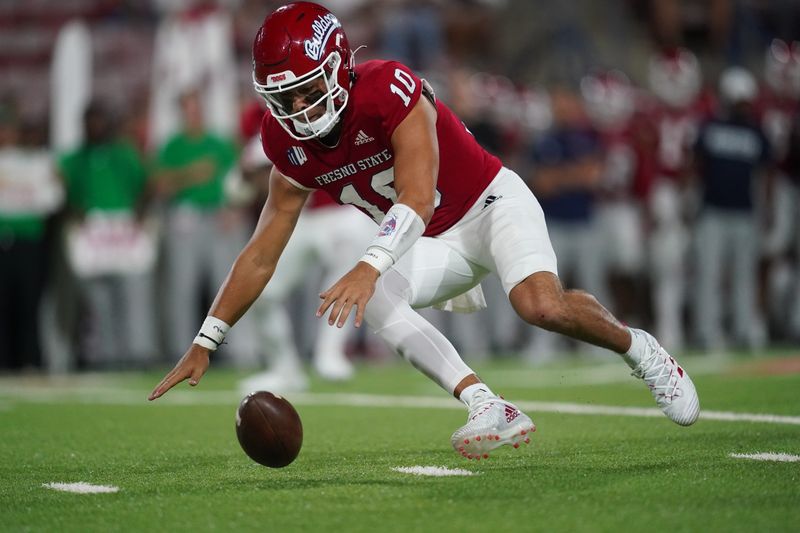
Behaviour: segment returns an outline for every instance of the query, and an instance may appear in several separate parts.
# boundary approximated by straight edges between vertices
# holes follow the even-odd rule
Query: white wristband
[[[420,216],[411,208],[404,204],[399,203],[393,205],[386,214],[380,225],[378,233],[368,247],[366,253],[360,260],[369,264],[375,268],[382,274],[396,262],[418,239],[425,232],[425,224]]]
[[[381,248],[370,246],[360,260],[361,261],[366,263],[375,268],[381,274],[385,273],[394,263],[394,261],[390,255]]]
[[[218,347],[222,345],[225,337],[230,328],[228,324],[223,321],[212,316],[207,316],[193,342],[214,352]]]

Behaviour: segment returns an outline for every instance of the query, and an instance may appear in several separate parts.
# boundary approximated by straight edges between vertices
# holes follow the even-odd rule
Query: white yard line
[[[800,455],[795,455],[783,453],[759,452],[760,453],[746,454],[742,454],[732,453],[728,455],[733,458],[754,460],[763,461],[788,462],[800,462]]]
[[[96,485],[85,482],[78,482],[66,483],[53,482],[41,484],[43,487],[58,491],[82,494],[115,493],[119,491],[119,487],[108,485]]]
[[[401,473],[423,476],[441,477],[460,476],[472,476],[478,474],[475,472],[462,469],[452,469],[442,466],[422,466],[417,465],[409,467],[393,467],[391,470]]]
[[[111,388],[82,389],[20,386],[12,385],[3,388],[0,394],[8,401],[20,400],[33,403],[50,403],[68,401],[76,403],[111,405],[149,405],[145,398],[148,391]],[[284,395],[295,405],[326,406],[336,405],[358,407],[444,409],[464,410],[462,402],[446,396],[404,396],[350,393],[296,393]],[[534,414],[542,412],[581,415],[648,417],[658,418],[664,416],[659,409],[646,407],[630,407],[562,402],[518,401],[515,405]],[[237,405],[242,396],[235,391],[174,390],[153,405]],[[792,416],[762,413],[748,413],[701,410],[700,418],[704,420],[792,425],[800,425],[800,416]]]

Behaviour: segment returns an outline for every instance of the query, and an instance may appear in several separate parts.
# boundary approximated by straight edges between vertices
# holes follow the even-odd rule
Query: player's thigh
[[[427,307],[448,300],[465,292],[478,284],[489,270],[469,260],[443,242],[435,238],[422,237],[413,246],[392,268],[402,275],[410,284],[410,303],[412,307],[418,308]]]
[[[480,262],[497,273],[507,294],[520,282],[532,274],[539,272],[550,272],[557,275],[557,263],[542,209],[538,201],[527,186],[517,174],[504,168],[498,176],[487,189],[487,193],[495,196],[497,200],[481,209],[480,222],[475,228],[475,233],[480,236],[481,250]],[[473,239],[469,227],[462,238]]]

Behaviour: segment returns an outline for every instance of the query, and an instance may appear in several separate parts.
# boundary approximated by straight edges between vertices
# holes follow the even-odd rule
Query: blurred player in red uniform
[[[652,56],[649,67],[649,86],[658,99],[651,112],[651,122],[657,127],[658,141],[656,160],[656,175],[649,201],[651,230],[649,251],[653,280],[655,327],[657,337],[675,349],[680,349],[684,342],[683,310],[686,298],[686,256],[691,240],[686,226],[688,181],[691,161],[690,154],[700,123],[711,114],[713,107],[711,101],[702,90],[702,81],[699,63],[695,55],[687,49],[678,48],[662,51]]]
[[[764,79],[766,83],[761,88],[756,108],[760,118],[760,124],[770,141],[772,152],[777,168],[768,200],[770,207],[768,214],[768,230],[763,243],[763,251],[766,258],[769,313],[776,323],[793,337],[800,338],[800,302],[795,295],[800,294],[800,282],[796,276],[790,257],[797,252],[794,244],[800,238],[797,228],[800,221],[800,198],[796,184],[800,181],[797,171],[789,161],[790,137],[798,117],[800,92],[800,42],[788,42],[775,38],[767,49],[764,64]]]
[[[210,351],[221,343],[226,332],[245,312],[267,284],[310,191],[321,188],[340,202],[355,205],[379,224],[378,232],[359,263],[321,296],[318,316],[327,315],[328,324],[341,327],[353,310],[357,327],[364,321],[394,349],[469,408],[469,421],[450,438],[456,451],[469,458],[487,457],[490,449],[527,442],[534,422],[509,402],[495,395],[463,361],[450,342],[412,308],[445,303],[454,308],[477,308],[481,303],[480,280],[490,272],[497,272],[516,311],[527,322],[617,351],[646,383],[665,414],[678,424],[690,425],[700,413],[697,395],[688,375],[649,334],[620,325],[590,294],[563,289],[556,274],[556,262],[540,206],[522,179],[481,148],[450,109],[435,98],[429,86],[401,63],[374,60],[355,67],[347,39],[336,17],[323,7],[302,1],[280,8],[267,17],[254,42],[254,86],[270,106],[261,128],[265,151],[274,165],[270,178],[270,194],[252,239],[234,265],[195,341],[177,365],[153,390],[149,399],[156,399],[185,378],[195,385],[208,368]]]
[[[646,257],[644,230],[645,203],[653,180],[653,158],[655,134],[648,121],[639,116],[637,104],[640,99],[636,89],[622,71],[592,71],[581,80],[581,92],[588,117],[599,137],[603,152],[602,175],[600,183],[597,216],[601,243],[598,247],[606,276],[615,304],[614,312],[626,320],[641,312],[636,302],[641,300],[642,289],[641,284]]]

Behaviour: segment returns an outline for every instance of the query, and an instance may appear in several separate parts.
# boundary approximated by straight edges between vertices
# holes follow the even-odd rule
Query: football
[[[302,423],[296,409],[284,398],[267,391],[256,391],[247,395],[239,405],[236,415],[236,432],[241,447],[250,458],[262,465],[273,468],[288,466],[297,457],[301,448],[303,437]]]

